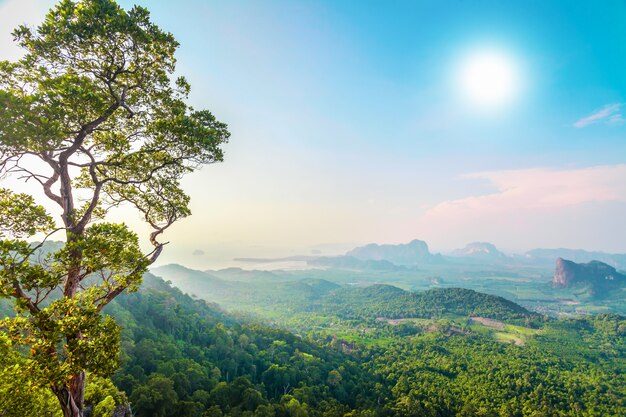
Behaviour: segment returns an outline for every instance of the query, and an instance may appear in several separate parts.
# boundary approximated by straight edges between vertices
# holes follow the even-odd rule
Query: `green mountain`
[[[184,291],[192,293],[194,291],[217,291],[221,292],[229,288],[230,284],[226,281],[219,278],[210,273],[191,269],[178,264],[169,264],[164,266],[154,268],[150,271],[155,275],[165,277],[175,277],[175,285]]]
[[[469,317],[478,316],[507,321],[537,318],[538,315],[504,298],[477,292],[472,290],[459,288],[438,288],[420,292],[410,292],[388,285],[374,285],[364,288],[344,288],[329,295],[319,303],[323,308],[346,317],[382,317],[394,319],[405,318],[432,318],[452,315]]]
[[[374,407],[373,379],[357,365],[354,358],[334,349],[327,349],[282,330],[238,322],[215,307],[192,298],[160,279],[148,274],[139,292],[121,296],[105,310],[123,324],[122,343],[124,352],[121,368],[113,378],[115,384],[129,396],[135,416],[176,416],[225,415],[240,416],[244,413],[272,416],[303,412],[312,408],[340,414],[357,407],[366,408]],[[341,383],[328,383],[337,378]]]

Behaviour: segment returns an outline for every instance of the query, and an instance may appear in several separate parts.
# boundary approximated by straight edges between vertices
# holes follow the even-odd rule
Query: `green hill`
[[[410,318],[434,318],[448,315],[465,316],[480,316],[500,320],[511,321],[535,318],[537,315],[518,305],[501,297],[477,292],[472,290],[459,288],[438,288],[416,293],[407,291],[388,285],[373,285],[368,287],[361,288],[347,287],[330,294],[320,302],[320,307],[325,311],[333,311],[337,314],[349,318],[361,318],[384,317],[393,319]]]
[[[198,298],[217,303],[226,308],[233,310],[256,310],[260,308],[273,308],[280,305],[306,306],[331,291],[341,288],[338,284],[319,278],[298,276],[296,279],[283,276],[279,274],[265,271],[249,271],[233,268],[217,271],[199,271],[186,268],[175,263],[165,266],[152,269],[152,273],[171,282],[183,291]]]
[[[127,393],[137,417],[158,415],[165,416],[199,416],[206,412],[239,416],[245,412],[272,415],[287,415],[301,408],[320,407],[340,414],[352,408],[373,406],[373,381],[357,364],[354,358],[332,349],[326,349],[285,331],[237,322],[213,306],[192,298],[158,278],[148,274],[140,291],[132,294],[124,294],[108,307],[106,312],[114,316],[123,326],[122,339],[124,353],[121,368],[113,379],[118,387]],[[342,384],[327,385],[328,378],[337,374],[341,377]],[[286,393],[301,399],[311,398],[306,405],[285,398]]]

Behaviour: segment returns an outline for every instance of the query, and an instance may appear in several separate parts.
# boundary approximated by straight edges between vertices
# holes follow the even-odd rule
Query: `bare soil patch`
[[[496,320],[482,317],[470,317],[471,321],[474,322],[479,323],[487,327],[493,328],[499,330],[503,330],[505,325],[504,323]]]

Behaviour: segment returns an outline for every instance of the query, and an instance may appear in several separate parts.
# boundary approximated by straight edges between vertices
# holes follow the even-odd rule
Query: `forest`
[[[529,328],[524,345],[494,340],[492,334],[473,330],[473,326],[460,319],[467,312],[473,313],[474,298],[492,297],[465,291],[453,291],[451,295],[458,306],[465,304],[469,311],[455,311],[457,319],[398,323],[378,322],[379,328],[365,339],[345,337],[328,329],[324,332],[318,330],[298,335],[244,317],[227,314],[216,306],[188,296],[156,276],[146,275],[140,291],[120,297],[105,310],[122,325],[120,367],[110,380],[90,376],[85,408],[95,416],[107,416],[119,405],[130,403],[135,416],[268,416],[272,417],[373,416],[594,416],[623,415],[626,411],[626,318],[608,314],[573,319],[538,319],[531,314],[536,329]],[[32,397],[28,409],[20,408],[20,415],[56,415],[45,411],[49,393],[42,390],[30,392],[11,379],[11,368],[5,368],[0,375],[2,390],[21,392]],[[386,312],[385,295],[392,298],[397,292],[384,287],[371,287],[350,293],[351,302],[369,306],[364,318],[375,306]],[[501,305],[494,311],[493,316],[518,322],[522,307],[511,305],[507,319]],[[442,294],[433,290],[418,296],[424,301],[440,301]],[[352,325],[359,329],[358,316],[352,316]],[[336,295],[345,301],[346,291],[338,291]],[[504,302],[494,297],[493,303]]]

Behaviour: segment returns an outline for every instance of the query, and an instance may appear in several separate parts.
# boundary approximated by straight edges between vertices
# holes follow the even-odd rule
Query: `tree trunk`
[[[72,376],[69,384],[59,387],[55,387],[53,390],[59,401],[64,417],[83,417],[83,409],[85,381],[85,372],[80,373]]]

